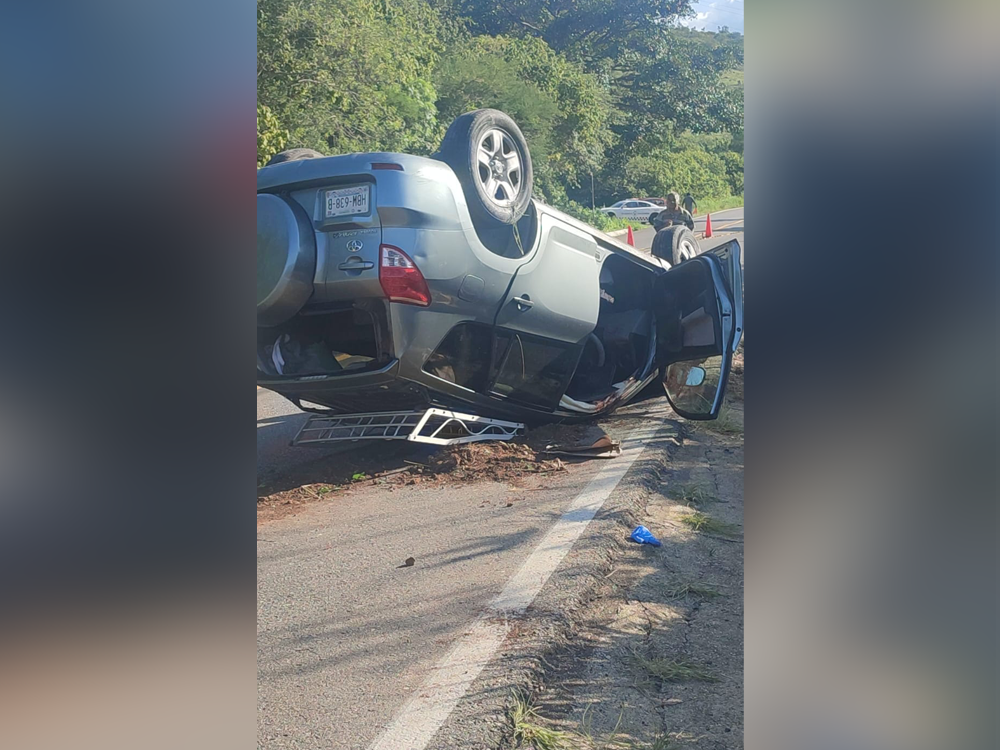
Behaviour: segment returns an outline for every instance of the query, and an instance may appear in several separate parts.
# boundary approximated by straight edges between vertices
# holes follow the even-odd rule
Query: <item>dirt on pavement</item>
[[[266,481],[258,487],[257,514],[258,525],[294,514],[311,503],[329,501],[360,487],[380,486],[390,490],[399,487],[446,482],[512,482],[530,476],[567,470],[567,462],[543,453],[550,444],[575,444],[591,436],[595,428],[588,425],[548,425],[528,432],[526,436],[513,441],[487,441],[432,449],[428,447],[405,442],[373,441],[364,445],[363,449],[335,453],[298,467],[279,477]]]

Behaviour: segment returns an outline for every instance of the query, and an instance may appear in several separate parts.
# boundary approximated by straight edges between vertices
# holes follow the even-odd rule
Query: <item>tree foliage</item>
[[[270,107],[281,124],[291,131],[295,144],[328,152],[345,152],[387,149],[426,153],[434,149],[441,131],[436,115],[436,93],[430,79],[441,48],[436,14],[423,0],[357,0],[347,3],[336,0],[258,0],[258,102]]]
[[[725,31],[715,34],[680,28],[675,21],[691,14],[691,0],[508,0],[502,3],[459,0],[258,0],[258,161],[286,145],[310,147],[326,153],[385,150],[432,154],[453,117],[478,107],[494,107],[510,113],[526,133],[535,163],[537,191],[547,200],[581,213],[590,202],[592,177],[598,202],[605,203],[635,193],[656,194],[679,188],[706,197],[742,189],[743,97],[743,36]]]
[[[290,134],[286,129],[282,128],[272,110],[265,105],[257,104],[257,161],[258,167],[262,166],[274,155],[285,149]]]
[[[442,121],[449,121],[459,114],[480,107],[492,107],[505,111],[513,117],[527,137],[535,163],[540,186],[549,198],[557,188],[553,181],[578,187],[582,176],[598,170],[613,136],[610,126],[614,113],[609,96],[593,76],[555,52],[542,39],[478,36],[467,39],[444,59],[438,75],[438,110]]]
[[[720,155],[697,149],[688,149],[680,151],[663,150],[631,158],[626,166],[624,186],[628,192],[637,193],[644,189],[652,191],[653,195],[661,196],[671,191],[690,192],[697,196],[709,198],[722,197],[730,194],[730,187],[726,172],[725,161]]]

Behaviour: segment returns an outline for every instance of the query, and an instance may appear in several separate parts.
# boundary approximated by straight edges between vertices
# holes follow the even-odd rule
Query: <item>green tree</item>
[[[263,166],[271,157],[285,149],[288,141],[289,134],[287,130],[281,127],[274,113],[265,105],[257,104],[257,167]]]
[[[713,34],[678,27],[676,20],[691,13],[691,0],[510,0],[504,3],[459,0],[258,0],[258,162],[289,146],[311,147],[326,153],[389,150],[428,154],[437,149],[445,128],[457,114],[480,107],[499,108],[513,116],[527,136],[535,163],[537,195],[582,217],[590,200],[591,174],[601,204],[629,195],[691,189],[698,197],[716,197],[743,189],[743,36],[725,31]]]
[[[554,182],[577,186],[585,175],[600,168],[605,150],[612,141],[610,125],[614,115],[609,97],[596,78],[554,51],[540,39],[480,36],[469,39],[452,50],[440,67],[437,79],[439,118],[443,124],[465,111],[485,106],[501,109],[513,117],[528,138],[540,186],[550,200],[561,192]]]
[[[434,148],[440,135],[435,106],[436,93],[430,79],[441,48],[437,14],[422,0],[356,0],[347,4],[336,0],[258,0],[258,102],[270,108],[291,131],[290,144],[335,153],[384,149],[426,153]]]
[[[626,166],[624,184],[628,192],[635,194],[642,193],[654,195],[663,195],[671,191],[683,193],[689,191],[699,198],[718,198],[730,194],[730,185],[727,179],[725,163],[721,156],[697,149],[688,149],[681,151],[659,151],[646,155],[632,157]]]
[[[722,154],[726,169],[727,178],[730,184],[731,192],[735,196],[743,193],[744,177],[744,159],[742,153],[731,151],[727,151]]]

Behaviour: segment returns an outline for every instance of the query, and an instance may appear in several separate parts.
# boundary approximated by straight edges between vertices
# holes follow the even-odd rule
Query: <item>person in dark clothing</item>
[[[692,194],[688,191],[683,198],[683,206],[685,210],[692,214],[694,213],[697,207],[697,203]]]
[[[673,225],[684,225],[693,231],[695,226],[693,217],[691,213],[680,205],[680,197],[675,191],[666,196],[666,200],[667,208],[658,214],[653,220],[653,225],[657,232],[666,227]]]

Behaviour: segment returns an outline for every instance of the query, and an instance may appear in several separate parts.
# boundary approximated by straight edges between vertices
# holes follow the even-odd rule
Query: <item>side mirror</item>
[[[676,412],[687,419],[711,419],[716,415],[723,386],[723,375],[724,356],[712,356],[702,360],[675,362],[666,367],[663,381],[667,396]]]
[[[699,367],[692,367],[688,373],[685,385],[689,387],[697,387],[702,385],[706,378],[707,374],[705,370]]]

